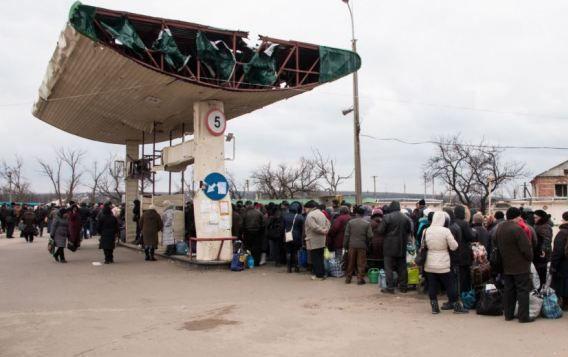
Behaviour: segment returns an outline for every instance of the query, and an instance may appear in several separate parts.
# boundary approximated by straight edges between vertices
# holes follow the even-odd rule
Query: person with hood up
[[[324,256],[324,250],[326,239],[326,235],[330,228],[330,223],[327,217],[323,214],[318,205],[315,201],[311,200],[306,203],[304,207],[307,215],[305,221],[305,241],[306,247],[310,254],[313,267],[312,281],[317,279],[321,280],[325,279]]]
[[[550,269],[552,276],[552,283],[551,285],[560,299],[559,304],[564,311],[568,310],[568,232],[568,211],[562,214],[562,222],[559,227],[559,231],[554,240],[553,250],[551,256],[551,265]]]
[[[368,259],[379,261],[379,268],[385,268],[381,263],[384,259],[383,248],[384,238],[378,231],[381,222],[384,216],[383,212],[379,207],[373,210],[371,217],[371,226],[373,233],[373,237],[371,240],[369,247]]]
[[[82,228],[81,219],[79,208],[76,204],[73,203],[70,208],[68,215],[69,233],[70,231],[69,241],[74,247],[79,248],[81,243],[81,232]]]
[[[468,216],[468,212],[465,207],[460,205],[454,208],[454,216],[455,220],[454,222],[459,228],[461,235],[461,240],[457,240],[458,244],[457,254],[458,264],[459,293],[467,292],[472,289],[471,272],[471,266],[473,262],[473,253],[471,247],[471,243],[475,240],[473,232],[466,218]]]
[[[345,234],[344,247],[348,252],[348,259],[345,283],[350,285],[355,268],[357,270],[357,275],[358,285],[362,285],[365,284],[364,276],[367,260],[367,250],[369,243],[373,236],[371,224],[368,220],[364,218],[365,210],[362,206],[356,206],[354,210],[356,215],[356,217],[348,222],[345,229]]]
[[[175,254],[175,249],[174,226],[174,207],[170,201],[166,199],[163,203],[164,210],[162,214],[163,229],[162,236],[162,243],[166,248],[165,254],[169,256]]]
[[[552,243],[553,232],[550,223],[550,215],[543,210],[536,210],[534,213],[534,219],[535,223],[534,227],[536,235],[536,244],[533,246],[534,250],[534,255],[533,262],[538,273],[541,284],[542,287],[546,283],[547,267],[551,257],[552,247],[551,241]]]
[[[339,215],[334,219],[330,229],[327,236],[327,240],[326,245],[330,251],[335,252],[335,257],[341,260],[344,240],[345,228],[347,224],[351,218],[349,210],[347,206],[340,206],[339,209]]]
[[[455,313],[467,313],[459,301],[457,289],[454,278],[451,273],[451,263],[449,251],[454,251],[458,248],[458,244],[449,229],[445,227],[446,221],[446,213],[442,212],[435,212],[430,226],[425,231],[421,245],[427,249],[427,257],[425,262],[424,269],[428,283],[428,292],[430,299],[432,314],[439,314],[440,310],[437,298],[441,284],[446,290],[449,302],[453,308]]]
[[[163,229],[163,224],[162,220],[160,216],[155,209],[155,205],[150,205],[149,209],[144,211],[140,221],[140,225],[142,232],[143,241],[145,253],[145,261],[156,261],[154,254],[159,242],[158,241],[158,232]]]
[[[62,263],[67,263],[66,258],[65,260],[64,250],[66,246],[67,240],[70,236],[68,219],[68,210],[65,208],[61,208],[58,212],[54,221],[52,227],[50,234],[52,239],[53,239],[56,250],[53,256],[56,261]]]
[[[301,206],[297,203],[292,203],[289,207],[287,212],[284,216],[284,222],[285,232],[292,232],[293,241],[285,243],[287,266],[287,272],[291,273],[293,267],[295,272],[299,272],[298,257],[298,251],[302,245],[302,238],[304,227],[304,218],[301,213]]]
[[[383,248],[385,272],[386,274],[387,288],[382,288],[380,292],[394,294],[395,290],[394,277],[393,273],[396,268],[401,292],[406,294],[407,290],[407,278],[406,249],[409,238],[412,233],[411,228],[412,227],[410,219],[400,211],[400,203],[394,200],[389,207],[389,213],[385,215],[378,229],[378,234],[384,236]]]
[[[97,230],[100,234],[99,245],[99,249],[103,250],[105,259],[104,264],[110,264],[114,263],[114,258],[113,254],[116,240],[119,234],[119,223],[116,217],[112,214],[111,203],[109,202],[104,205],[99,218]]]

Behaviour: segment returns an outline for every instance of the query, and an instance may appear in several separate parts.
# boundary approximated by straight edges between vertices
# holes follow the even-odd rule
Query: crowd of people
[[[106,264],[114,263],[113,252],[116,240],[124,235],[124,222],[125,212],[124,205],[116,206],[109,202],[93,204],[82,203],[78,204],[71,201],[66,205],[58,205],[54,204],[33,206],[13,202],[0,206],[0,226],[7,239],[13,239],[17,227],[21,238],[25,238],[26,242],[33,243],[35,236],[43,237],[45,230],[52,240],[51,246],[54,259],[60,263],[68,263],[65,254],[65,247],[74,252],[81,247],[81,240],[100,235],[100,241],[99,248],[104,251]]]
[[[435,212],[427,208],[424,200],[419,200],[414,210],[402,209],[397,201],[382,207],[374,205],[353,206],[335,201],[330,208],[312,201],[302,205],[299,201],[264,205],[248,201],[244,203],[240,201],[234,206],[233,235],[239,237],[254,258],[255,265],[262,265],[271,260],[276,266],[286,264],[288,272],[299,271],[297,251],[305,249],[309,254],[312,280],[325,280],[324,254],[326,250],[342,261],[345,272],[345,283],[349,284],[356,275],[358,285],[365,284],[365,272],[375,263],[385,270],[386,286],[380,290],[385,294],[404,293],[408,292],[407,279],[409,253],[417,251],[417,259],[424,278],[424,288],[428,294],[433,315],[443,310],[452,310],[456,313],[468,313],[460,297],[487,283],[493,284],[503,292],[503,310],[506,321],[517,315],[520,322],[530,322],[534,319],[529,316],[529,295],[531,291],[543,289],[549,280],[563,310],[568,310],[568,211],[563,216],[563,221],[553,242],[553,225],[550,215],[542,210],[533,211],[512,206],[506,212],[498,211],[490,215],[472,211],[461,205]],[[489,271],[480,271],[481,281],[471,281],[477,263],[485,258]],[[447,295],[448,301],[439,306],[438,297],[443,290]],[[535,274],[539,283],[533,283]]]
[[[414,210],[402,209],[397,200],[386,206],[371,205],[353,206],[335,201],[330,208],[311,200],[304,204],[297,201],[263,205],[249,201],[238,201],[233,207],[232,234],[240,239],[253,258],[254,264],[262,266],[269,262],[277,266],[285,265],[288,273],[299,272],[301,251],[308,253],[307,265],[313,280],[325,280],[328,273],[325,264],[330,255],[341,262],[346,284],[350,284],[355,276],[359,285],[366,284],[366,272],[371,267],[384,268],[385,284],[381,290],[384,294],[407,293],[409,259],[420,267],[424,281],[422,288],[428,293],[433,315],[448,309],[460,314],[468,312],[461,301],[463,296],[483,284],[491,283],[503,291],[503,312],[506,320],[512,320],[516,315],[521,323],[534,320],[529,314],[529,295],[532,291],[552,287],[555,291],[562,309],[568,310],[568,211],[563,214],[559,230],[553,242],[553,223],[549,214],[542,210],[533,211],[515,207],[485,215],[460,205],[438,211],[427,208],[424,200],[419,200]],[[99,247],[104,251],[105,263],[114,263],[113,253],[117,239],[125,239],[125,208],[108,203],[91,204],[70,202],[65,206],[47,205],[31,207],[14,203],[0,206],[0,226],[8,239],[14,238],[15,227],[19,227],[20,237],[31,243],[46,230],[52,240],[52,255],[57,262],[66,263],[65,248],[76,251],[84,240],[100,234]],[[173,205],[166,200],[161,216],[153,205],[141,213],[140,201],[135,200],[132,219],[136,224],[136,243],[144,247],[146,261],[155,261],[155,251],[159,244],[158,233],[162,230],[162,244],[167,247],[166,254],[174,254],[176,241],[173,236]],[[193,209],[190,201],[185,210],[185,238],[196,236]],[[485,259],[491,272],[480,272],[481,279],[472,280],[477,264]],[[448,301],[439,306],[438,295],[445,291]]]

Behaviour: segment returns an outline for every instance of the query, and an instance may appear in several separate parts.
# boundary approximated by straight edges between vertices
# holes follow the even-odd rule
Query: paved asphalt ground
[[[140,253],[124,248],[116,248],[114,265],[93,266],[92,262],[101,260],[102,252],[98,250],[96,240],[87,240],[77,253],[66,252],[69,264],[58,264],[48,255],[45,238],[28,245],[20,238],[9,240],[0,238],[0,356],[318,356],[568,356],[568,317],[553,321],[541,319],[532,324],[507,323],[500,317],[484,317],[473,314],[458,316],[447,312],[432,317],[426,299],[413,292],[401,297],[381,295],[375,285],[344,285],[341,280],[311,281],[307,274],[287,274],[281,269],[263,267],[244,272],[197,270],[162,259],[157,262],[144,262]]]

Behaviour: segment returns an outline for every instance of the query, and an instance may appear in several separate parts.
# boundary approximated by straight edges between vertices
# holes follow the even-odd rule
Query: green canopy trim
[[[275,83],[277,78],[276,65],[276,52],[275,50],[277,45],[273,45],[264,51],[255,53],[251,60],[247,63],[243,65],[244,75],[245,73],[244,81],[248,84],[271,86]]]
[[[96,8],[91,6],[83,5],[78,0],[72,6],[69,13],[69,21],[77,31],[95,41],[98,40],[94,25],[94,19]]]
[[[212,78],[217,78],[222,81],[228,81],[231,77],[235,69],[236,64],[236,60],[234,55],[227,45],[222,41],[211,42],[203,32],[199,31],[196,37],[196,47],[199,61],[205,65],[211,74]]]
[[[118,45],[124,46],[131,50],[138,55],[142,55],[147,49],[144,43],[128,20],[127,18],[122,18],[117,25],[112,26],[105,23],[101,21],[101,24],[105,29],[113,38]]]
[[[319,47],[320,63],[320,73],[319,82],[322,83],[329,82],[347,75],[360,69],[361,65],[361,57],[355,52],[333,48],[322,46]]]
[[[152,48],[154,50],[160,52],[164,54],[164,59],[167,65],[179,72],[188,62],[191,56],[186,56],[182,54],[177,45],[169,29],[166,28],[161,31],[157,40],[153,43]]]

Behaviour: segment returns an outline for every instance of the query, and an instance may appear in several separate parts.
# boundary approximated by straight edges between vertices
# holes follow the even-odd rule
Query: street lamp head
[[[349,0],[343,0],[341,1],[347,4],[349,3]]]
[[[347,109],[342,110],[342,113],[344,116],[349,114],[355,110],[353,108],[349,108]]]

